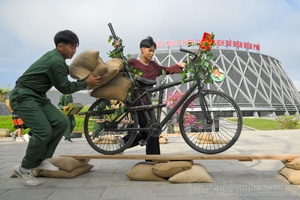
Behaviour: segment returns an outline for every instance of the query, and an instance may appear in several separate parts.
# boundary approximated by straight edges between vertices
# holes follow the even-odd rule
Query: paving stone
[[[71,179],[43,178],[39,178],[42,184],[35,187],[30,187],[24,186],[18,178],[9,178],[12,174],[12,167],[21,161],[26,149],[27,143],[18,143],[11,140],[11,138],[0,138],[0,200],[22,199],[55,200],[67,199],[78,200],[87,199],[92,200],[105,199],[109,200],[118,199],[135,199],[148,200],[152,199],[167,200],[187,199],[218,200],[255,200],[260,199],[264,200],[272,199],[287,200],[300,199],[300,185],[291,185],[278,171],[283,165],[279,160],[256,160],[249,162],[241,162],[234,160],[197,160],[193,162],[204,165],[213,179],[213,183],[192,183],[176,184],[165,181],[160,182],[156,181],[130,181],[125,174],[137,163],[144,160],[92,160],[88,163],[95,165],[90,172]],[[299,144],[300,138],[300,130],[286,130],[284,131],[243,131],[237,143],[223,154],[300,154]],[[60,142],[54,156],[59,156],[63,154],[98,154],[87,143],[84,138],[74,138],[72,145]],[[162,154],[168,154],[172,153],[183,154],[199,154],[185,143],[181,136],[176,135],[172,136],[168,136],[168,144],[161,145],[161,150]],[[138,146],[127,150],[123,154],[145,154],[145,147]]]

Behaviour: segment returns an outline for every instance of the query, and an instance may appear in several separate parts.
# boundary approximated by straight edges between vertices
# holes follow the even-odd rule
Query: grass
[[[12,116],[10,115],[6,115],[8,116],[0,116],[0,129],[9,129],[9,133],[14,131],[15,130],[13,124],[12,120]],[[83,132],[84,130],[83,125],[84,123],[84,119],[85,115],[75,115],[76,125],[74,129],[74,131],[79,132]],[[24,134],[25,134],[31,129],[26,129],[22,131],[23,133]],[[84,107],[82,110],[82,112],[87,111],[88,109],[88,107]]]
[[[259,130],[279,130],[281,129],[279,123],[274,120],[262,118],[250,118],[244,117],[243,120],[243,125],[245,125],[245,126]],[[300,129],[300,125],[298,122],[298,126],[297,124],[296,129]],[[234,121],[238,121],[236,120],[231,120]]]

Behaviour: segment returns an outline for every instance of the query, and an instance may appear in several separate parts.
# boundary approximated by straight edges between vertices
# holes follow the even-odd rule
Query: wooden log
[[[136,154],[114,155],[104,155],[100,154],[92,155],[86,155],[82,154],[84,155],[59,155],[62,157],[72,157],[79,160],[86,159],[115,159],[144,160],[164,161],[195,160],[235,160],[242,161],[265,160],[292,160],[296,158],[300,157],[300,154],[238,154],[240,155],[232,154],[223,154],[205,155],[201,154],[197,155],[187,154],[180,154],[176,155],[172,154],[154,155],[140,155]]]

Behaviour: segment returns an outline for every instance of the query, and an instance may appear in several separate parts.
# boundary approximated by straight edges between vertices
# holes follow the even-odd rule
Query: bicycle
[[[149,80],[141,77],[135,78],[126,64],[126,59],[123,54],[123,49],[120,47],[119,52],[124,64],[124,71],[132,83],[132,93],[136,97],[131,101],[125,101],[114,106],[110,106],[106,99],[99,99],[94,102],[85,114],[84,125],[84,131],[87,141],[91,147],[99,153],[111,155],[120,153],[127,149],[135,139],[138,131],[145,131],[149,133],[146,139],[138,142],[141,146],[145,145],[150,137],[159,137],[162,131],[162,127],[164,127],[180,107],[179,124],[181,134],[186,143],[193,149],[201,153],[210,154],[220,153],[230,148],[239,138],[242,128],[242,115],[238,105],[233,98],[222,92],[213,90],[205,90],[203,80],[199,77],[184,80],[184,83],[193,82],[188,90],[182,96],[176,105],[161,119],[162,108],[167,106],[163,101],[164,90],[182,84],[182,80],[157,86],[155,80]],[[142,128],[138,126],[138,120],[137,111],[143,111],[149,126]],[[184,52],[189,59],[192,54],[191,63],[198,57],[194,52],[184,49],[179,50]],[[194,122],[188,125],[187,130],[184,117],[187,113],[194,116]],[[94,126],[93,124],[98,124],[100,127],[96,138],[92,138],[90,133]],[[158,91],[158,104],[151,104],[151,94]],[[114,32],[111,23],[109,26],[112,34],[115,39],[119,39]],[[130,133],[130,138],[126,143],[122,138],[128,133]]]

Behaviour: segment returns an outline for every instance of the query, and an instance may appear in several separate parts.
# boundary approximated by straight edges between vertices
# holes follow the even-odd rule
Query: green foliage
[[[273,120],[272,119],[256,118],[243,118],[243,123],[245,126],[259,130],[278,130],[279,128],[278,124]]]
[[[84,130],[84,115],[83,117],[81,116],[77,116],[75,117],[76,123],[76,124],[74,128],[74,131],[78,132],[82,132],[83,134]]]
[[[280,116],[276,118],[277,123],[278,122],[281,129],[296,129],[296,128],[299,123],[300,119],[299,120],[299,115],[292,115],[288,116]]]
[[[4,94],[5,94],[9,93],[11,89],[9,84],[8,86],[7,84],[7,86],[0,86],[0,92]]]
[[[117,58],[121,59],[123,58],[122,55],[123,51],[125,46],[123,46],[122,42],[120,42],[121,45],[119,47],[115,48],[111,51],[109,51],[108,56],[111,58]],[[114,39],[112,35],[110,35],[108,39],[108,43],[112,43],[113,46],[114,44]],[[121,38],[117,36],[117,39],[118,41],[122,41],[122,39]],[[126,58],[130,58],[130,54],[129,53],[126,57]]]
[[[200,77],[203,81],[205,84],[210,83],[214,83],[214,82],[210,75],[213,71],[214,69],[218,69],[217,67],[213,65],[213,61],[215,58],[214,54],[211,52],[211,48],[202,49],[201,44],[202,43],[197,43],[193,45],[189,42],[188,46],[200,46],[199,50],[197,54],[197,58],[194,61],[186,62],[186,67],[185,69],[181,71],[182,80],[186,79],[189,75],[194,81],[196,77]],[[212,42],[214,38],[214,34],[212,32],[211,36]],[[214,44],[213,42],[212,47]]]
[[[252,118],[244,117],[243,120],[243,125],[244,125],[251,128],[259,130],[278,130],[283,129],[279,126],[281,125],[275,120],[262,118]],[[236,122],[237,121],[236,118],[233,118],[228,120],[232,121]],[[296,129],[300,129],[300,125],[299,122],[295,128]]]
[[[111,51],[109,51],[108,56],[111,58],[122,58],[122,54],[121,54],[124,47],[124,46],[121,45],[120,47],[116,48]],[[111,43],[111,41],[113,46],[114,44],[114,39],[112,35],[110,35],[108,39],[108,43]],[[119,36],[117,39],[120,40]]]

